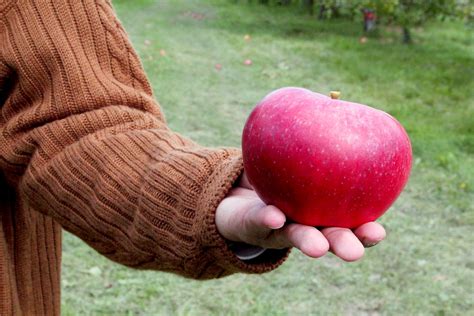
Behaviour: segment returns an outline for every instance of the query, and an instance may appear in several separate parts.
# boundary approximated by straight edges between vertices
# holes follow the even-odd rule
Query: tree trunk
[[[305,10],[312,15],[313,15],[314,11],[313,10],[314,4],[314,0],[303,0],[302,3]]]
[[[321,4],[319,10],[318,18],[319,20],[323,20],[325,18],[326,10],[326,6],[323,4]]]
[[[403,27],[403,43],[406,44],[411,44],[412,42],[411,32],[410,31],[408,27]]]

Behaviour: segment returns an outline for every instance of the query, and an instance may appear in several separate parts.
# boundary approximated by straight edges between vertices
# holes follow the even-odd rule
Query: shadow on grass
[[[302,13],[297,8],[293,7],[264,6],[256,4],[248,4],[244,3],[236,4],[225,4],[221,1],[213,1],[219,13],[219,19],[216,19],[213,23],[209,23],[208,26],[217,28],[232,32],[240,33],[244,31],[248,33],[256,33],[275,37],[292,38],[300,38],[313,39],[321,36],[332,35],[352,37],[356,37],[362,34],[362,24],[341,19],[333,20],[319,20],[314,16]]]

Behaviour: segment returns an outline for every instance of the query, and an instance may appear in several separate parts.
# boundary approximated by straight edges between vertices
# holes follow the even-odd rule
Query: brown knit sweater
[[[268,251],[253,261],[241,261],[234,255],[216,229],[214,219],[215,209],[242,171],[240,151],[229,148],[205,148],[175,133],[168,128],[135,52],[108,2],[92,1],[0,0],[0,314],[52,315],[60,312],[61,228],[78,236],[97,251],[114,261],[135,268],[169,271],[197,279],[216,278],[236,272],[261,273],[276,268],[284,259],[288,251]]]

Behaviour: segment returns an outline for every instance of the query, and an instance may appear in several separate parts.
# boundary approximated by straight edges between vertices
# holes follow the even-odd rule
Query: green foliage
[[[383,1],[375,0],[281,0],[258,0],[255,2],[265,5],[280,5],[284,6],[295,5],[299,5],[311,11],[315,6],[319,9],[323,8],[328,17],[333,16],[337,10],[337,15],[349,16],[352,17],[359,14],[360,10],[364,8],[375,9],[381,17],[382,16],[388,20],[393,21],[403,26],[416,26],[421,24],[432,18],[439,18],[456,17],[466,19],[472,19],[473,11],[473,6],[470,0],[385,0]],[[255,1],[249,0],[244,0],[240,2],[252,3]]]
[[[404,43],[411,43],[411,36],[409,28],[415,26],[420,26],[430,19],[444,19],[448,17],[456,17],[458,2],[457,0],[432,0],[428,1],[420,0],[388,0],[384,1],[364,0],[359,1],[359,6],[373,8],[382,19],[380,19],[381,21],[385,20],[386,23],[394,24],[403,27],[403,39]]]
[[[361,20],[361,13],[362,9],[370,9],[375,10],[378,18],[378,23],[393,24],[401,27],[404,31],[404,41],[407,42],[411,41],[409,29],[416,26],[420,26],[431,20],[460,19],[468,22],[472,22],[474,18],[474,7],[471,0],[386,0],[382,1],[376,0],[321,0],[317,1],[311,0],[267,0],[259,2],[268,5],[282,5],[299,4],[304,8],[306,12],[313,13],[315,7],[317,7],[319,14],[319,18],[323,18],[344,17]]]
[[[430,19],[443,19],[457,17],[467,14],[467,11],[462,10],[469,7],[467,1],[449,0],[432,0],[428,1],[420,0],[387,0],[383,1],[367,0],[362,0],[353,2],[359,7],[366,7],[375,9],[378,14],[389,22],[392,22],[403,27],[418,26],[423,24]]]

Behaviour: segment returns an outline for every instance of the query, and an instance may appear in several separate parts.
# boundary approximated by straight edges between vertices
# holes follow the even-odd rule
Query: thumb
[[[243,216],[241,233],[243,238],[245,238],[247,243],[258,245],[261,245],[264,240],[269,237],[273,230],[279,229],[284,226],[286,219],[285,215],[277,208],[271,205],[264,205],[266,206],[249,208]]]
[[[271,234],[272,230],[280,228],[284,225],[286,219],[284,214],[280,210],[273,206],[267,206],[257,197],[253,198],[236,196],[231,196],[224,199],[219,205],[216,211],[216,216],[215,220],[217,228],[220,234],[225,238],[232,241],[242,242],[259,246],[265,238]]]

